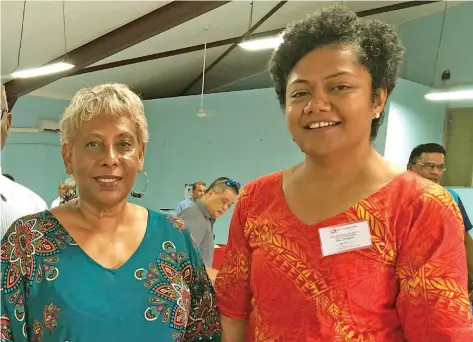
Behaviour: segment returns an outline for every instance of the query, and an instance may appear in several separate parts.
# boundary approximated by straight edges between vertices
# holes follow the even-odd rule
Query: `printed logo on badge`
[[[323,256],[328,256],[342,253],[360,249],[367,248],[372,246],[371,234],[369,225],[367,221],[361,221],[348,224],[331,227],[327,227],[319,229],[319,236],[320,236],[322,252]]]

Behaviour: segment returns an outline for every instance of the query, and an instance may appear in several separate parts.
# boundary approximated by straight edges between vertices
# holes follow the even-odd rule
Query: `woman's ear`
[[[69,144],[63,144],[62,147],[62,155],[65,168],[67,174],[72,174],[73,170],[72,163],[72,150]]]
[[[142,171],[144,166],[144,156],[146,145],[147,144],[141,144],[138,151],[139,165],[139,170]]]
[[[374,105],[373,109],[374,111],[373,116],[378,113],[381,113],[384,109],[386,103],[387,97],[387,89],[383,88],[382,89],[378,89],[375,93],[373,100],[373,105]]]

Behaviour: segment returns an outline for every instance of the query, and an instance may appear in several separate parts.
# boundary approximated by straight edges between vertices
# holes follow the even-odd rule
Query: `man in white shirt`
[[[45,201],[33,192],[25,187],[13,181],[2,175],[0,175],[0,237],[2,237],[14,221],[23,216],[48,209]],[[1,145],[1,150],[4,147],[8,134],[11,122],[11,115],[8,110],[8,105],[4,87],[2,84],[1,91],[1,117],[0,121],[1,131],[0,135]]]

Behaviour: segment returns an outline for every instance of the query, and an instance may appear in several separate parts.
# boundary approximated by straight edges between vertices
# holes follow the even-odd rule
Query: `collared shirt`
[[[188,226],[196,244],[198,247],[201,255],[206,266],[212,267],[214,252],[214,242],[213,225],[215,221],[210,215],[205,205],[198,199],[194,205],[183,210],[180,216]]]
[[[47,205],[43,199],[27,188],[1,175],[0,178],[0,233],[2,238],[12,223],[23,216],[43,211],[48,209]]]
[[[185,199],[179,203],[176,209],[176,215],[180,215],[182,211],[188,208],[189,207],[193,206],[195,203],[193,199],[191,198],[187,198]]]

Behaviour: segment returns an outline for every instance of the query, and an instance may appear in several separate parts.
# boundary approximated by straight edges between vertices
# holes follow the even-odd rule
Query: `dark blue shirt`
[[[467,214],[464,206],[458,194],[452,189],[447,189],[453,197],[459,208],[464,222],[465,230],[466,232],[470,231],[473,227],[473,226]]]

